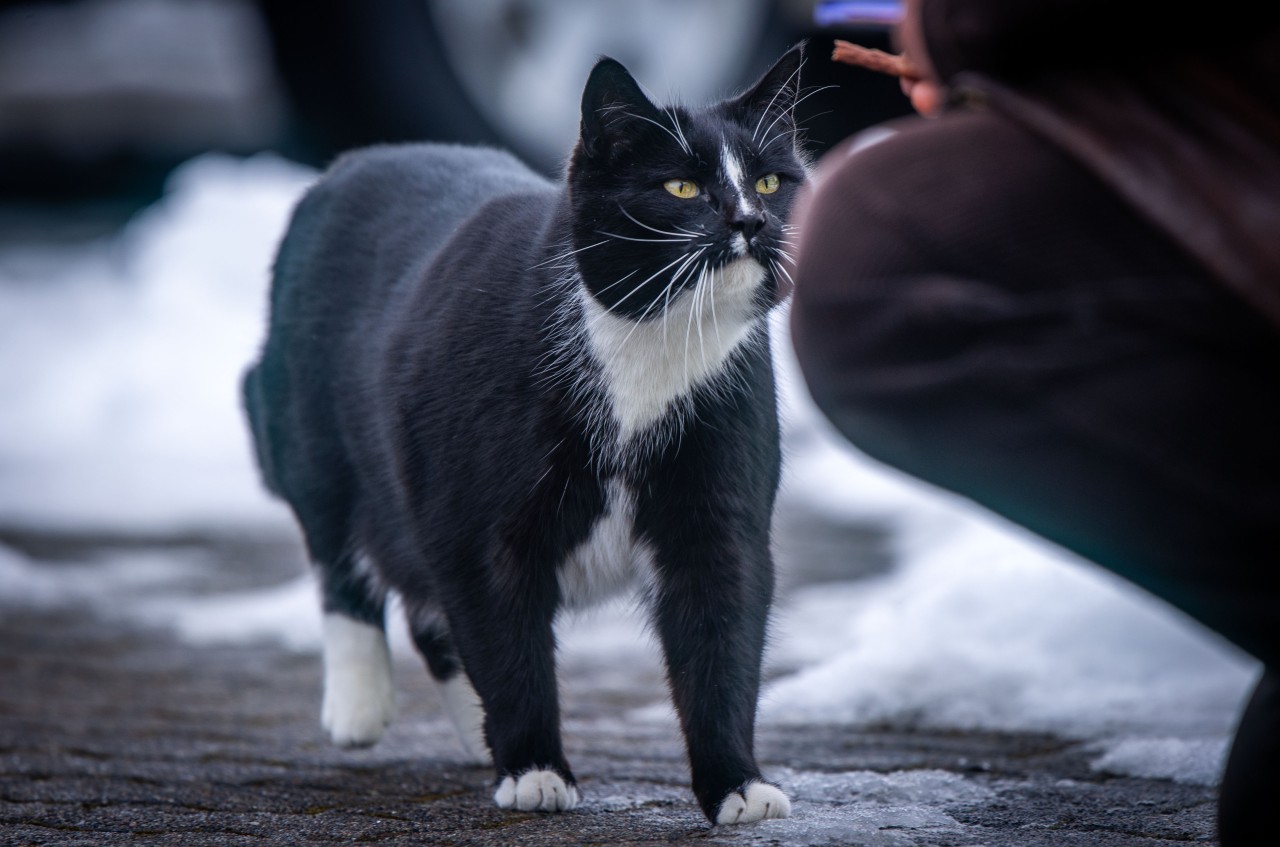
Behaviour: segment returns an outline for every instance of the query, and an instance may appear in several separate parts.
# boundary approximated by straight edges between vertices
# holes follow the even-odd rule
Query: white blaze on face
[[[734,194],[740,212],[744,217],[758,213],[759,208],[753,187],[748,185],[744,169],[742,163],[730,148],[726,145],[722,147],[722,171]]]
[[[724,145],[721,152],[722,158],[722,171],[725,181],[729,184],[732,197],[726,200],[735,204],[743,218],[759,213],[758,201],[753,186],[748,186],[745,171],[741,162],[728,145]],[[731,249],[736,256],[745,256],[747,252],[746,238],[740,233],[736,233],[731,240]]]

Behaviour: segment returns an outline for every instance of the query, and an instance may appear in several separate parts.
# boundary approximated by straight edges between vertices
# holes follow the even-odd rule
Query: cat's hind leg
[[[394,713],[394,694],[390,654],[384,628],[386,591],[365,558],[351,554],[342,554],[320,568],[324,615],[323,635],[324,691],[321,723],[334,743],[347,747],[370,746],[380,739]]]
[[[485,715],[483,705],[470,680],[455,649],[443,614],[432,605],[414,611],[410,616],[410,626],[412,637],[441,693],[447,711],[469,758],[477,764],[492,764],[492,758],[484,733]]]

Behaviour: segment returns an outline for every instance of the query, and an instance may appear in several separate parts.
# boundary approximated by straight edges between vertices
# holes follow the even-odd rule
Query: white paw
[[[447,711],[471,760],[478,764],[492,764],[492,758],[484,736],[483,726],[485,715],[482,703],[465,673],[460,672],[452,678],[439,684]]]
[[[321,719],[323,726],[335,744],[346,747],[373,745],[378,741],[392,718],[394,702],[390,657],[383,631],[377,627],[357,622],[343,615],[327,614],[324,620],[324,694]]]
[[[579,801],[579,794],[576,787],[565,783],[561,776],[549,769],[534,769],[515,777],[509,776],[504,779],[495,792],[494,799],[499,808],[526,811],[560,812],[573,809]]]
[[[747,784],[743,792],[732,792],[723,800],[716,817],[716,825],[750,823],[770,818],[785,818],[790,816],[791,806],[789,798],[778,787],[759,781],[753,781]]]

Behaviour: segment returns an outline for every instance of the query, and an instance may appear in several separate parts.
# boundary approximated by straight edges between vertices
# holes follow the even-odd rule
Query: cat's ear
[[[787,52],[753,85],[743,94],[727,103],[730,111],[740,122],[749,127],[772,126],[775,133],[784,130],[790,131],[795,129],[794,105],[799,98],[801,69],[804,62],[805,42],[801,42]]]
[[[633,77],[621,63],[607,57],[599,60],[589,75],[582,97],[581,144],[584,152],[591,158],[605,157],[634,142],[637,135],[644,135],[646,127],[662,126],[662,115],[656,106],[649,100]]]

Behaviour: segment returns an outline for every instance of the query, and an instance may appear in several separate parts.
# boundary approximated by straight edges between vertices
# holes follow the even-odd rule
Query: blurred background
[[[819,91],[800,108],[815,153],[864,126],[904,113],[906,106],[894,80],[829,63],[830,40],[837,35],[884,47],[898,6],[891,0],[839,3],[796,0],[314,0],[305,4],[270,0],[0,0],[0,192],[11,238],[39,221],[31,215],[79,207],[83,227],[94,212],[105,226],[156,198],[173,166],[211,149],[241,155],[267,150],[318,168],[344,149],[379,142],[429,139],[497,144],[512,149],[542,171],[557,172],[576,136],[581,85],[600,54],[620,59],[658,97],[702,103],[726,96],[749,83],[787,48],[803,38],[813,43],[803,85]]]

